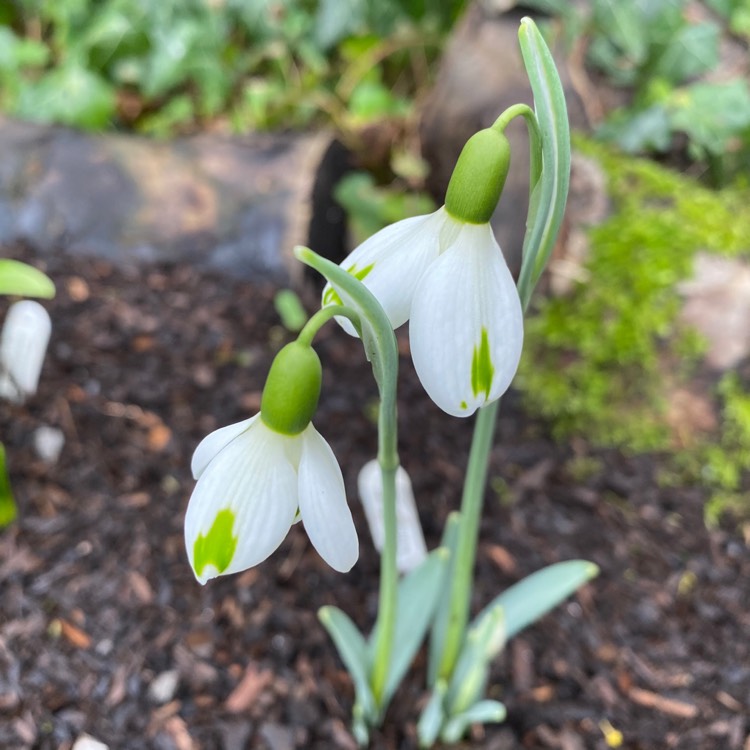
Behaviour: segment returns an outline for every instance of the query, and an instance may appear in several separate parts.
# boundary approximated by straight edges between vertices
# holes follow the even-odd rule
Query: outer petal
[[[361,280],[378,300],[385,311],[394,329],[406,322],[415,288],[421,276],[430,263],[438,257],[440,232],[447,215],[443,207],[432,214],[405,219],[388,226],[369,238],[354,250],[340,266]],[[322,305],[341,300],[340,290],[334,291],[328,283],[323,292]],[[354,334],[354,327],[346,320],[341,318],[340,322],[348,333]]]
[[[285,441],[298,439],[277,435],[258,420],[218,452],[202,473],[191,497],[185,519],[185,539],[188,556],[197,578],[202,583],[218,575],[238,572],[262,562],[277,548],[288,532],[297,510],[297,475],[286,454]]]
[[[299,477],[299,506],[304,526],[313,545],[324,560],[332,567],[341,572],[346,572],[352,568],[358,557],[359,548],[357,534],[346,499],[343,478],[337,461],[330,447],[311,423],[302,435],[303,445],[298,471]]]
[[[519,363],[523,340],[523,317],[519,297],[510,272],[488,224],[476,225],[464,224],[455,240],[423,276],[415,293],[411,312],[410,329],[411,350],[415,368],[426,391],[438,406],[453,416],[468,416],[481,406],[500,397],[510,385]]]
[[[220,428],[212,432],[203,439],[194,451],[191,463],[191,470],[194,479],[198,479],[211,461],[221,450],[250,427],[258,419],[259,413],[249,419]]]

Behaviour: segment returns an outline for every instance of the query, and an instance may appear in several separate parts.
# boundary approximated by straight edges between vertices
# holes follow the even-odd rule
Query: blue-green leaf
[[[449,564],[450,554],[449,550],[441,547],[435,550],[416,568],[403,578],[399,585],[397,616],[390,664],[383,699],[383,706],[387,705],[404,676],[421,644],[427,631],[440,596],[444,589],[445,575]],[[375,631],[370,641],[375,644]]]
[[[11,487],[6,464],[6,452],[3,444],[0,442],[0,529],[4,528],[14,521],[17,516],[17,508]]]
[[[417,725],[417,731],[420,748],[430,748],[435,742],[439,735],[445,719],[444,706],[444,702],[447,691],[447,685],[445,681],[440,678],[435,685],[432,693],[428,702],[423,710]]]
[[[462,713],[482,698],[486,687],[490,662],[502,649],[506,640],[503,608],[495,603],[477,617],[469,629],[450,680],[449,689],[446,702],[448,715],[452,717]]]
[[[505,637],[509,639],[541,617],[584,584],[596,576],[600,569],[594,564],[584,560],[571,560],[554,564],[535,572],[509,588],[493,600],[477,617],[475,623],[486,617],[490,617],[495,607],[502,607],[504,614]]]
[[[445,724],[441,734],[442,741],[452,744],[459,741],[464,735],[471,724],[501,723],[505,720],[507,713],[505,706],[501,702],[487,699],[479,701],[465,711],[450,718]]]
[[[537,27],[531,19],[523,18],[519,35],[519,40],[523,59],[534,97],[535,112],[542,138],[543,166],[540,180],[532,189],[539,192],[531,197],[523,250],[523,262],[518,284],[519,292],[524,308],[528,305],[533,289],[546,265],[554,246],[563,216],[568,194],[570,175],[570,135],[566,104],[562,85],[552,56]]]
[[[429,639],[428,668],[427,684],[431,687],[435,685],[442,656],[450,608],[450,596],[444,595],[438,602]],[[443,578],[444,591],[448,591],[453,575],[453,568],[455,564],[455,551],[457,543],[460,514],[453,511],[447,518],[440,545],[450,551],[450,558]]]
[[[340,656],[352,678],[354,684],[358,709],[366,724],[371,723],[377,714],[374,697],[369,685],[370,666],[369,661],[369,651],[366,640],[348,616],[338,608],[331,606],[327,606],[319,609],[318,616],[336,646]]]
[[[52,281],[43,273],[37,269],[22,262],[10,259],[0,259],[0,295],[16,295],[29,297],[52,298],[55,294],[55,287]]]

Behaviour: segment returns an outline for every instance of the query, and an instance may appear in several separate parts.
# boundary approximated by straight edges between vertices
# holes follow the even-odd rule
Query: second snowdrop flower
[[[504,394],[517,371],[523,344],[523,312],[515,284],[489,223],[507,177],[510,155],[508,140],[500,131],[490,128],[476,133],[464,147],[449,184],[445,205],[432,214],[405,219],[381,230],[356,248],[341,265],[368,287],[386,311],[394,328],[410,320],[410,345],[415,368],[426,391],[438,406],[454,416],[467,416]],[[340,302],[339,290],[328,285],[323,294],[323,305]],[[347,331],[354,332],[350,323],[341,321]]]
[[[294,522],[301,519],[314,546],[326,562],[338,571],[347,572],[358,558],[358,539],[346,498],[341,470],[330,447],[310,422],[317,406],[321,383],[321,363],[312,347],[295,341],[283,348],[274,360],[263,393],[260,413],[249,419],[214,431],[199,444],[192,458],[192,471],[197,483],[189,503],[185,520],[185,539],[188,556],[197,579],[202,583],[215,576],[242,571],[263,561],[280,545]]]

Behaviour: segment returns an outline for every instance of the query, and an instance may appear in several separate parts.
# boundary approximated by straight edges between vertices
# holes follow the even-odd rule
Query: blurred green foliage
[[[375,116],[399,115],[409,109],[409,98],[425,69],[424,58],[460,12],[466,0],[431,3],[423,0],[256,0],[5,0],[0,6],[0,110],[37,121],[64,123],[90,129],[125,127],[161,135],[204,126],[218,118],[228,118],[237,129],[302,126],[324,113],[347,128]]]
[[[334,194],[335,199],[346,211],[348,216],[353,245],[357,245],[384,227],[404,218],[429,213],[437,209],[433,200],[427,193],[407,191],[397,182],[388,187],[377,186],[373,177],[368,172],[358,171],[345,176],[337,185]]]
[[[530,410],[548,419],[560,440],[579,435],[595,445],[619,447],[634,451],[673,451],[675,437],[667,423],[667,395],[690,381],[705,345],[699,335],[677,321],[681,303],[677,285],[692,275],[695,254],[699,251],[749,258],[750,216],[750,189],[735,187],[714,191],[653,162],[616,153],[605,145],[579,139],[576,148],[601,164],[608,178],[608,189],[613,205],[612,213],[602,224],[591,229],[589,254],[584,270],[591,283],[578,283],[569,296],[543,298],[526,323],[525,350],[517,382]],[[696,441],[678,457],[680,481],[699,482],[711,489],[715,502],[714,515],[738,494],[750,467],[750,393],[735,374],[724,378],[716,394],[722,417],[719,433]]]
[[[689,159],[707,164],[714,185],[722,185],[750,165],[750,90],[745,69],[730,60],[721,76],[706,77],[720,67],[722,45],[733,39],[738,50],[746,50],[750,35],[750,6],[746,0],[597,0],[582,4],[572,4],[562,0],[531,0],[531,4],[560,16],[567,42],[584,47],[586,63],[614,86],[629,88],[633,101],[611,113],[597,134],[630,153],[667,153],[680,147],[679,137],[683,138]]]

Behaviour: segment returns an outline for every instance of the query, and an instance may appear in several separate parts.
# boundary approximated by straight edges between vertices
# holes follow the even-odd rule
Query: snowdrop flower
[[[194,452],[191,468],[197,483],[189,502],[185,520],[185,539],[189,561],[201,584],[218,575],[239,572],[262,562],[280,545],[293,523],[301,518],[309,538],[323,559],[337,571],[347,572],[358,558],[358,539],[346,498],[342,474],[331,448],[310,422],[317,406],[321,382],[321,365],[314,349],[295,341],[283,348],[274,360],[263,392],[260,413],[249,419],[217,430],[205,437]]]
[[[518,367],[523,343],[523,314],[516,286],[488,222],[501,194],[509,164],[509,146],[504,134],[489,128],[476,133],[465,145],[449,184],[445,205],[432,214],[405,219],[381,230],[356,248],[340,266],[363,282],[379,301],[395,329],[409,320],[411,352],[415,368],[425,390],[438,406],[453,416],[470,416],[480,407],[499,398],[508,388]],[[341,302],[340,291],[329,285],[323,291],[323,305]],[[349,333],[356,333],[348,320],[339,321]]]
[[[36,393],[37,388],[51,332],[51,319],[45,308],[37,302],[30,300],[23,300],[13,304],[7,314],[0,337],[0,396],[19,403]]]

